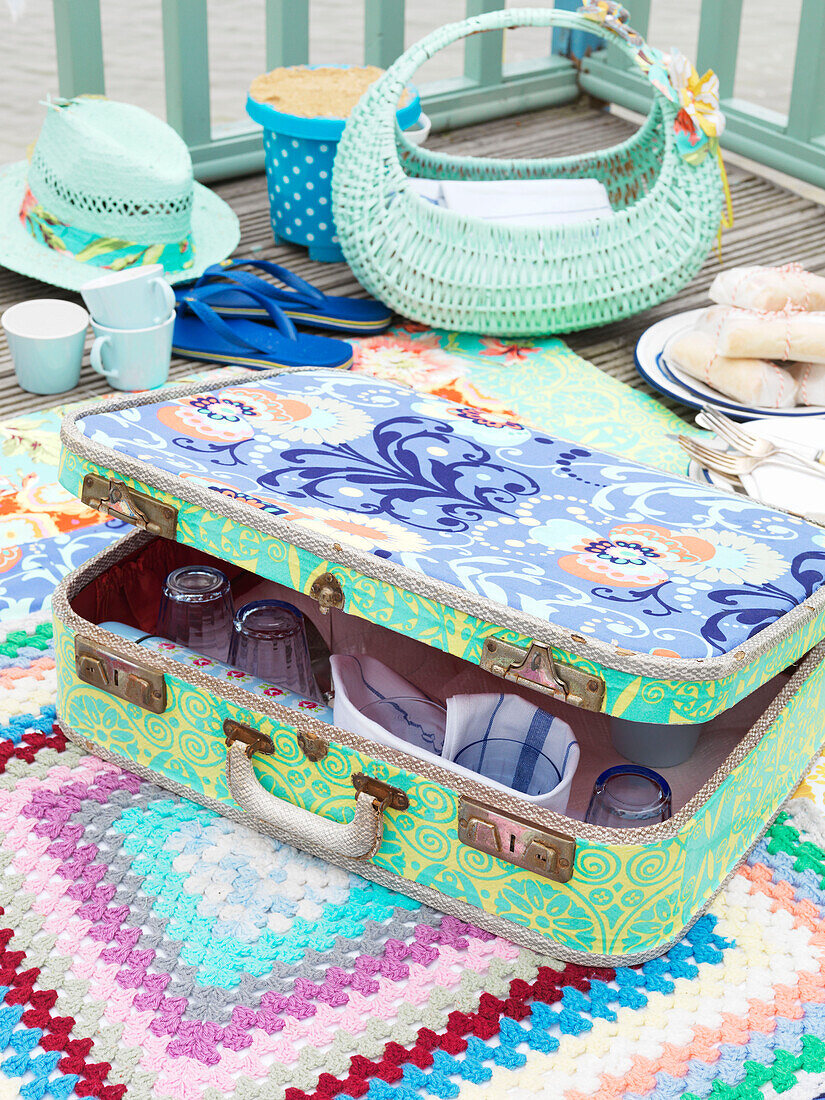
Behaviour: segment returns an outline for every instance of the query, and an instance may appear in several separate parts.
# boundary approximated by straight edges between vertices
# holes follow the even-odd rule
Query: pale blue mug
[[[98,323],[112,328],[133,330],[161,324],[169,317],[175,306],[174,292],[163,276],[164,270],[161,264],[152,264],[106,274],[88,282],[81,288],[81,294],[93,320]]]
[[[148,390],[157,388],[166,381],[170,369],[172,338],[175,318],[174,313],[161,324],[139,329],[119,329],[101,325],[92,319],[92,325],[96,338],[92,346],[90,358],[93,369],[104,376],[113,388],[126,391]]]
[[[61,393],[72,389],[78,385],[86,333],[89,321],[88,313],[80,305],[61,299],[33,299],[13,305],[3,313],[0,323],[5,331],[19,385],[28,392],[45,395]]]

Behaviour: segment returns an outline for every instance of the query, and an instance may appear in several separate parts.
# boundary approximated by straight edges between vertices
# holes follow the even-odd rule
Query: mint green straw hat
[[[195,278],[209,266],[227,257],[237,246],[240,234],[236,214],[216,194],[194,182],[190,154],[184,142],[172,128],[141,108],[99,97],[52,101],[30,159],[0,170],[0,264],[20,273],[66,289],[78,289],[104,271],[119,270],[160,262],[170,283]]]

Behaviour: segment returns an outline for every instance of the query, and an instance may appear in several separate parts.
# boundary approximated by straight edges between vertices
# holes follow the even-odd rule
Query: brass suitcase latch
[[[579,667],[561,662],[553,658],[548,647],[534,642],[528,649],[494,638],[488,638],[484,644],[480,661],[480,667],[502,678],[513,681],[583,709],[597,712],[602,710],[605,693],[605,683],[602,678]]]
[[[466,797],[462,797],[459,807],[458,836],[462,843],[555,882],[564,883],[572,879],[576,846],[575,838],[531,823],[525,820],[484,805]]]
[[[345,594],[338,578],[330,572],[326,572],[319,575],[313,582],[310,588],[309,595],[318,602],[320,611],[326,615],[332,609],[343,610],[345,603]]]
[[[270,737],[254,728],[231,719],[226,719],[223,723],[223,729],[227,746],[238,740],[246,745],[246,755],[251,759],[254,753],[259,752],[265,755],[272,755],[274,751],[274,743]]]
[[[151,534],[172,540],[175,539],[178,510],[174,506],[155,499],[120,482],[93,474],[85,474],[82,485],[81,498],[83,503],[104,514],[124,521]]]
[[[153,713],[160,714],[166,710],[166,686],[163,673],[142,664],[128,660],[116,653],[78,635],[75,639],[75,662],[77,674],[80,680],[104,691],[113,696],[134,704]]]
[[[409,798],[406,792],[379,779],[359,772],[352,774],[351,781],[356,791],[356,795],[363,792],[373,797],[379,802],[389,808],[403,811],[409,809]]]

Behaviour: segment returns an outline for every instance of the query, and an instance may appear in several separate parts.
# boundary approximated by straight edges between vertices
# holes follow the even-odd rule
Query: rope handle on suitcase
[[[239,805],[283,839],[306,851],[324,858],[369,859],[380,847],[383,831],[383,812],[396,792],[394,788],[386,787],[387,795],[376,789],[386,785],[369,782],[369,777],[361,776],[362,786],[355,782],[359,777],[352,777],[356,787],[355,814],[349,823],[335,822],[278,798],[265,790],[256,777],[248,747],[236,740],[227,747],[226,778],[231,795]]]

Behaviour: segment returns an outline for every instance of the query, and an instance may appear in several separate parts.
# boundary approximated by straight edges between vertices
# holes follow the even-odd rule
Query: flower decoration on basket
[[[645,45],[643,37],[629,25],[629,12],[620,4],[612,0],[586,0],[578,10],[578,14],[603,25],[625,41],[641,50]]]
[[[680,150],[689,161],[699,163],[709,151],[715,153],[718,147],[718,140],[725,127],[725,118],[719,106],[719,79],[712,70],[708,70],[700,77],[692,63],[677,49],[672,49],[668,55],[655,50],[651,51],[655,56],[654,63],[648,72],[649,81],[679,108],[675,123],[675,130]]]
[[[586,18],[603,25],[632,46],[636,46],[635,60],[653,86],[679,108],[674,126],[679,150],[690,163],[700,164],[707,152],[717,152],[719,135],[724,131],[725,119],[719,105],[719,79],[711,69],[700,77],[692,63],[675,47],[668,54],[646,44],[641,35],[628,25],[629,12],[614,0],[586,0],[577,12]]]
[[[603,25],[635,49],[634,59],[654,87],[678,108],[674,124],[677,149],[689,164],[699,165],[709,152],[717,156],[725,194],[726,210],[722,225],[729,228],[733,223],[732,202],[719,144],[719,138],[725,127],[725,118],[719,104],[719,78],[710,68],[700,77],[692,62],[675,47],[668,54],[648,45],[638,33],[629,26],[629,12],[614,0],[586,0],[578,9],[578,14]]]
[[[579,14],[595,21],[606,25],[614,29],[616,25],[622,26],[629,23],[629,11],[614,0],[586,0],[578,10]]]
[[[648,67],[640,61],[652,85],[679,108],[674,123],[677,148],[687,163],[699,165],[709,152],[717,157],[725,195],[725,211],[722,222],[722,227],[729,228],[733,225],[732,201],[719,141],[725,126],[725,117],[719,106],[719,78],[710,68],[700,77],[692,62],[676,48],[665,54],[654,48],[648,48],[654,62]]]

